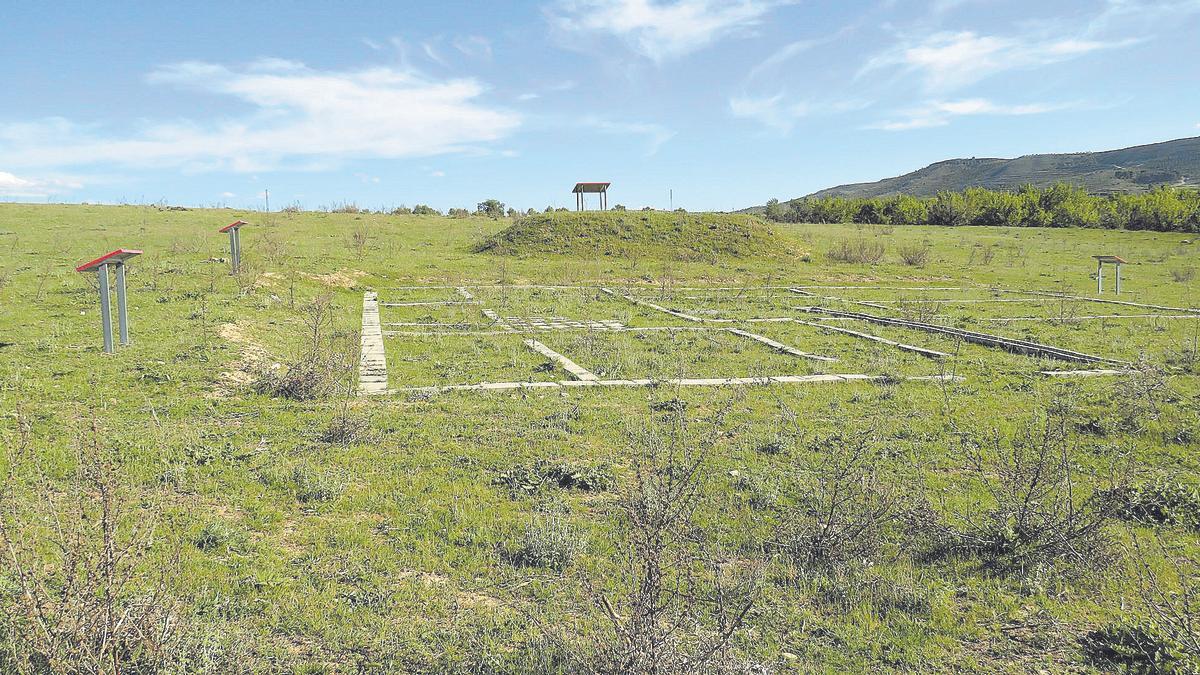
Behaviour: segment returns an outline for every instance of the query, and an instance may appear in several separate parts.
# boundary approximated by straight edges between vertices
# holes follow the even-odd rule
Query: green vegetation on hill
[[[783,204],[774,199],[762,210],[768,219],[779,222],[810,223],[851,223],[884,225],[997,226],[1026,227],[1069,227],[1192,232],[1200,231],[1200,190],[1161,187],[1146,194],[1098,196],[1088,194],[1084,189],[1061,183],[1045,189],[1026,186],[1016,192],[992,191],[976,187],[959,192],[944,191],[931,198],[920,198],[907,195],[884,197],[806,197]]]
[[[532,215],[522,218],[506,229],[485,239],[476,246],[476,251],[509,255],[554,254],[591,257],[598,256],[637,257],[654,256],[696,261],[722,257],[742,257],[788,254],[795,251],[770,226],[757,217],[747,215],[648,211],[558,212]]]
[[[1194,186],[1200,183],[1200,136],[1103,152],[1029,155],[1013,159],[985,158],[955,159],[938,162],[911,173],[874,182],[840,185],[814,193],[809,197],[878,197],[900,194],[928,197],[945,190],[958,191],[973,187],[1013,191],[1028,183],[1041,188],[1064,182],[1080,186],[1095,194],[1132,193],[1146,192],[1159,185]]]

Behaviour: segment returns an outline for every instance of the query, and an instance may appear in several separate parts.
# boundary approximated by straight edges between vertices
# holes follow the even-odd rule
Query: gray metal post
[[[1097,281],[1097,294],[1102,294],[1103,290],[1103,262],[1098,260]]]
[[[97,267],[97,273],[99,284],[100,306],[104,347],[106,353],[113,353],[113,337],[112,333],[109,291],[108,264],[104,264]]]
[[[240,251],[239,228],[235,227],[229,231],[230,241],[230,246],[231,266],[232,270],[236,275],[240,270]]]
[[[116,263],[116,289],[118,316],[119,336],[121,345],[126,345],[130,344],[126,298],[126,284],[125,265],[122,263]]]
[[[1116,294],[1120,295],[1121,289],[1121,266],[1119,263],[1115,265],[1115,288]]]

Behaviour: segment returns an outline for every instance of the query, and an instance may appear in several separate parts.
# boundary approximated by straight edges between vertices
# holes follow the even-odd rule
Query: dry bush
[[[1082,573],[1102,568],[1112,560],[1110,541],[1104,527],[1114,516],[1118,506],[1103,489],[1081,496],[1081,471],[1072,460],[1067,413],[1055,410],[1042,425],[1029,423],[1010,439],[993,430],[986,438],[960,433],[960,453],[965,459],[967,472],[989,497],[954,521],[929,509],[915,511],[910,527],[929,546],[927,553],[933,557],[964,554],[977,557],[987,570],[1003,575],[1024,576],[1055,570],[1070,573]]]
[[[826,252],[826,257],[831,261],[861,264],[877,264],[883,260],[885,253],[885,248],[882,243],[859,238],[853,241],[846,239],[841,240],[835,247]]]
[[[305,341],[298,355],[285,364],[275,364],[260,371],[252,386],[256,392],[274,397],[296,400],[312,400],[343,392],[347,398],[352,395],[359,352],[358,332],[339,334],[334,330],[333,309],[330,296],[326,295],[315,298],[301,307],[300,316],[304,329]]]
[[[25,466],[36,466],[29,454],[28,436],[19,442],[0,496],[0,543],[4,562],[0,578],[0,671],[30,673],[94,673],[157,672],[176,656],[181,636],[179,609],[168,590],[167,580],[175,571],[174,559],[165,563],[151,555],[158,514],[143,502],[136,505],[120,478],[113,450],[103,444],[94,422],[89,435],[79,441],[78,464],[65,491],[40,476],[34,499],[18,501],[17,460]]]
[[[1170,271],[1170,275],[1173,281],[1179,283],[1186,283],[1192,281],[1196,275],[1196,270],[1193,268],[1184,268],[1182,269],[1174,269]]]
[[[885,527],[900,517],[901,512],[894,479],[880,476],[877,469],[881,457],[873,438],[867,434],[852,437],[836,436],[814,442],[810,450],[821,455],[820,460],[802,480],[796,492],[801,495],[800,504],[786,514],[774,547],[787,554],[801,569],[840,573],[848,571],[856,565],[873,561],[878,555]]]
[[[361,260],[365,256],[369,240],[369,234],[367,228],[363,225],[358,225],[351,234],[348,246],[355,254],[357,258]]]
[[[684,415],[679,413],[666,423],[666,431],[654,425],[634,433],[635,479],[623,505],[623,522],[628,544],[628,574],[631,584],[629,595],[618,605],[601,592],[594,592],[612,631],[597,647],[586,670],[603,673],[712,673],[744,671],[729,652],[730,641],[745,627],[747,615],[759,597],[762,563],[746,565],[744,561],[733,561],[697,527],[694,518],[704,489],[703,464],[718,434],[705,432],[699,441],[690,439]],[[718,412],[714,429],[719,428],[724,415]]]
[[[1188,556],[1172,550],[1161,538],[1155,538],[1153,546],[1134,535],[1131,546],[1131,562],[1137,582],[1136,614],[1126,613],[1117,621],[1090,632],[1080,641],[1085,657],[1097,666],[1133,673],[1200,673],[1200,582],[1200,566]],[[1155,558],[1167,563],[1162,568],[1172,579],[1165,579],[1154,568]]]
[[[929,262],[932,252],[932,248],[927,244],[923,243],[921,244],[903,245],[898,248],[898,253],[902,262],[907,266],[923,267]]]

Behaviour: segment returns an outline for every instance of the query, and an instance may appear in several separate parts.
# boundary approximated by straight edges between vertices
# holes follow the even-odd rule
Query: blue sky
[[[349,201],[370,209],[422,202],[444,209],[494,197],[521,208],[574,204],[569,189],[578,180],[612,180],[610,203],[665,208],[672,190],[676,207],[727,210],[800,195],[839,183],[883,178],[951,157],[1099,150],[1200,135],[1200,0],[875,0],[545,0],[541,2],[214,2],[8,2],[0,17],[0,200],[259,206],[268,188],[273,208],[296,202],[309,208]]]

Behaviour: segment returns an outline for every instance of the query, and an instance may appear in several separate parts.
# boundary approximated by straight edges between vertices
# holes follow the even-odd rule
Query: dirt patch
[[[231,364],[232,368],[218,374],[216,385],[207,397],[211,399],[227,398],[250,385],[254,380],[256,372],[270,362],[270,354],[262,345],[251,337],[237,323],[224,323],[218,330],[218,337],[240,347],[239,357]]]
[[[305,277],[319,282],[330,287],[350,289],[356,286],[359,279],[367,275],[365,272],[358,270],[339,270],[334,272],[323,274],[300,273]]]

